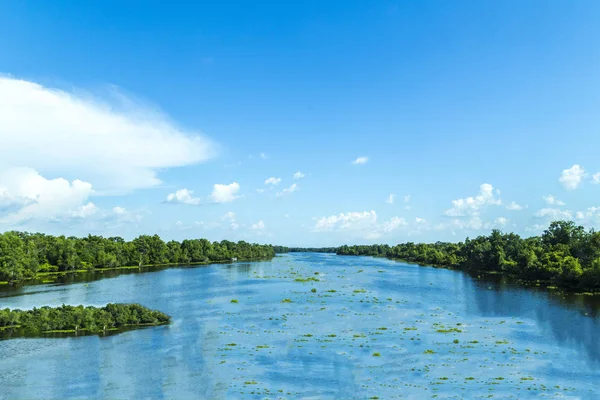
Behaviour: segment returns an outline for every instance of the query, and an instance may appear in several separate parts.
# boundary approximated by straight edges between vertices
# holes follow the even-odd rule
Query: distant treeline
[[[64,305],[54,308],[46,306],[23,311],[18,309],[12,310],[8,309],[0,310],[0,332],[14,331],[17,336],[41,335],[45,333],[59,332],[64,333],[98,333],[130,327],[165,324],[170,322],[170,317],[161,312],[152,310],[137,304],[109,304],[104,307],[98,308],[90,306],[72,306]]]
[[[0,281],[17,282],[34,277],[41,272],[49,272],[114,268],[124,266],[146,266],[151,265],[197,263],[226,261],[236,258],[240,260],[268,259],[276,255],[273,246],[267,245],[252,244],[242,241],[236,243],[224,240],[220,242],[213,242],[203,239],[164,242],[158,235],[143,235],[131,241],[127,241],[119,237],[88,236],[83,238],[47,235],[43,234],[12,231],[0,234]]]
[[[327,253],[336,253],[338,249],[337,247],[314,248],[291,247],[279,246],[274,246],[276,253],[300,252],[304,252]]]
[[[541,236],[523,238],[513,233],[504,233],[494,229],[489,236],[481,236],[458,243],[435,242],[431,244],[417,243],[405,243],[391,247],[387,245],[341,246],[336,252],[340,255],[364,255],[379,256],[423,264],[457,268],[474,271],[489,272],[503,272],[527,280],[542,280],[565,288],[587,290],[600,290],[600,232],[589,230],[570,221],[556,221],[551,223]]]

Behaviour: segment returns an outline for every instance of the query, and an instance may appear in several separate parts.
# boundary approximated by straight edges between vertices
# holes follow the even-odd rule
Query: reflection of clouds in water
[[[571,395],[599,394],[593,386],[600,376],[577,351],[597,356],[598,350],[591,348],[597,320],[580,314],[586,304],[570,307],[565,299],[530,290],[514,289],[502,282],[474,280],[459,272],[422,267],[366,257],[340,257],[327,254],[292,254],[279,257],[270,262],[220,264],[208,267],[166,269],[155,273],[127,275],[91,282],[87,288],[82,285],[31,287],[32,295],[2,298],[7,305],[54,303],[62,297],[99,304],[118,299],[131,300],[167,313],[174,318],[172,326],[135,331],[108,338],[90,338],[97,348],[87,348],[86,338],[73,339],[68,350],[69,357],[82,361],[70,363],[81,370],[69,376],[69,364],[64,362],[65,349],[45,351],[36,348],[24,359],[10,353],[16,349],[0,341],[0,383],[6,388],[24,382],[29,385],[8,393],[18,398],[40,397],[45,385],[56,385],[55,398],[82,397],[103,398],[249,398],[254,390],[260,398],[368,398],[375,395],[390,399],[400,393],[408,398],[429,398],[432,382],[444,375],[450,379],[437,387],[440,398],[461,392],[467,399],[489,394],[487,381],[501,375],[506,378],[495,396],[522,388],[523,397],[535,398],[539,393],[524,393],[530,382],[519,382],[520,374],[531,374],[537,387],[570,384],[579,390]],[[435,322],[450,327],[464,324],[463,333],[436,333]],[[317,277],[321,282],[295,282],[295,278]],[[464,386],[464,377],[471,375],[482,379]],[[46,378],[22,380],[50,370]],[[461,347],[472,339],[480,342],[472,348]],[[502,353],[513,346],[520,354]],[[509,344],[495,345],[498,339],[507,339]],[[435,354],[423,354],[427,349],[435,349]],[[288,297],[293,303],[281,303]],[[522,353],[529,346],[531,353]]]
[[[569,295],[565,297],[559,294],[524,288],[516,288],[512,285],[507,284],[505,280],[489,281],[474,281],[467,274],[463,274],[465,285],[465,302],[468,313],[497,317],[516,317],[532,319],[541,330],[541,334],[549,341],[555,341],[562,346],[566,346],[583,352],[592,363],[600,365],[600,322],[598,318],[591,315],[583,315],[590,312],[591,304],[586,304],[585,296]]]

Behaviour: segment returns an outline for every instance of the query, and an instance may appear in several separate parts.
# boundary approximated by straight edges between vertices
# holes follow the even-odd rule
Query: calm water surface
[[[298,253],[277,257],[271,262],[243,263],[192,268],[175,268],[140,274],[129,274],[87,283],[38,285],[0,292],[0,307],[25,309],[41,305],[81,304],[101,306],[109,302],[136,302],[172,315],[171,326],[138,330],[107,337],[92,336],[57,339],[13,339],[0,341],[0,399],[71,399],[82,398],[147,399],[332,399],[517,398],[600,399],[600,318],[584,297],[567,297],[475,280],[460,272],[430,268],[365,257],[344,257],[327,254]]]

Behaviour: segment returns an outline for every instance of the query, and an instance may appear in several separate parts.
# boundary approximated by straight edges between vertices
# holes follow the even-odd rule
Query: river
[[[0,292],[0,307],[25,309],[43,305],[80,304],[102,306],[109,302],[133,302],[168,313],[174,321],[170,326],[152,327],[104,337],[92,336],[61,338],[0,340],[0,399],[70,399],[99,398],[122,399],[389,399],[462,398],[527,399],[531,398],[600,399],[600,318],[596,299],[587,296],[566,296],[473,278],[462,272],[418,266],[368,257],[347,257],[330,254],[293,253],[276,257],[272,261],[161,269],[152,272],[123,274],[85,282],[25,286],[17,289],[3,288]]]

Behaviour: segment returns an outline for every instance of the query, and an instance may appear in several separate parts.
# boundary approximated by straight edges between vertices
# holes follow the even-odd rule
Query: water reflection
[[[239,263],[206,267],[157,269],[143,275],[131,270],[103,275],[114,279],[75,279],[76,283],[3,288],[0,294],[0,306],[27,308],[43,305],[80,304],[102,305],[108,302],[134,302],[166,312],[174,318],[171,326],[138,330],[107,337],[90,336],[65,339],[15,339],[0,342],[0,399],[25,398],[204,398],[208,399],[277,398],[363,399],[375,396],[382,398],[430,398],[434,386],[440,398],[462,394],[465,398],[518,393],[520,398],[538,398],[540,393],[526,388],[565,386],[576,399],[600,399],[600,392],[594,387],[599,378],[600,348],[596,300],[583,296],[565,296],[537,289],[523,289],[498,276],[475,278],[461,272],[415,266],[365,257],[340,257],[324,254],[294,254],[276,258],[273,262]],[[459,333],[438,333],[435,323],[455,328],[460,322],[465,328]],[[494,393],[489,382],[500,375],[504,380]],[[315,277],[318,271],[319,281],[295,282],[295,277]],[[466,376],[476,377],[468,386],[463,383]],[[520,381],[521,376],[532,376],[536,381]],[[444,384],[434,385],[442,377],[448,377]],[[463,346],[473,340],[479,345]],[[542,394],[553,396],[549,389]]]

